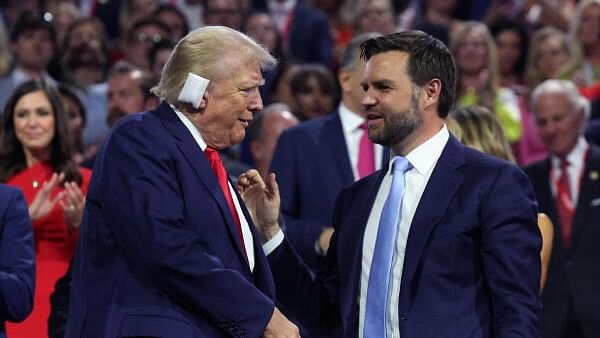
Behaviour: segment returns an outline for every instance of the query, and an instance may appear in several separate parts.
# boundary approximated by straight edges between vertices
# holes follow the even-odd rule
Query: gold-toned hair
[[[474,32],[482,36],[485,42],[487,53],[487,58],[486,67],[489,74],[487,80],[477,94],[479,98],[479,104],[486,106],[490,109],[494,109],[494,103],[500,82],[500,77],[498,65],[498,55],[495,41],[486,25],[480,22],[474,21],[467,21],[459,26],[456,31],[452,34],[449,44],[449,48],[456,58],[458,50],[464,43],[467,33]],[[462,72],[461,68],[457,68],[459,77],[457,83],[456,98],[460,98],[465,94],[466,88],[464,88],[460,79]]]
[[[276,60],[262,47],[245,35],[233,29],[221,26],[205,26],[191,32],[178,42],[163,69],[159,83],[151,90],[155,95],[173,104],[177,104],[177,99],[189,72],[201,76],[214,83],[232,76],[237,72],[239,66],[253,62],[257,62],[262,69],[276,66]]]
[[[451,113],[451,116],[460,128],[460,136],[454,135],[464,144],[469,147],[474,148],[493,156],[510,161],[514,162],[515,159],[508,141],[505,136],[502,128],[495,115],[489,110],[482,106],[475,105],[469,107],[461,108]]]

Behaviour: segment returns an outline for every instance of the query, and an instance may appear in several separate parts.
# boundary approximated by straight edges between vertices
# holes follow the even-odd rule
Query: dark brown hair
[[[49,163],[55,172],[64,172],[65,176],[65,182],[74,181],[80,186],[82,177],[77,168],[71,159],[72,153],[68,135],[66,117],[64,113],[60,97],[55,88],[49,86],[40,81],[27,81],[19,86],[14,90],[5,107],[2,117],[0,135],[0,182],[5,182],[13,176],[27,167],[25,156],[22,145],[16,136],[14,125],[14,115],[17,102],[25,95],[41,90],[47,97],[51,105],[53,111],[55,122],[54,126],[55,130],[54,136],[50,144],[50,154]]]

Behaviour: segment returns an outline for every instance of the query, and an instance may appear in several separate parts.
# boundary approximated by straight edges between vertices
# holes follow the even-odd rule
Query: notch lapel
[[[465,162],[465,148],[451,135],[430,177],[419,203],[411,224],[408,236],[402,276],[399,308],[401,313],[406,313],[411,304],[411,285],[422,257],[423,251],[428,242],[431,231],[439,223],[446,212],[451,200],[464,180],[464,173],[459,169]]]
[[[327,150],[323,154],[324,157],[332,158],[334,161],[319,161],[322,163],[334,163],[334,167],[343,182],[349,183],[354,182],[354,175],[351,166],[341,122],[338,111],[336,111],[326,122],[319,135],[320,143],[323,150]]]
[[[222,217],[225,219],[230,238],[233,241],[241,260],[247,262],[239,238],[236,226],[222,190],[215,175],[210,167],[208,161],[188,129],[185,127],[176,114],[167,103],[163,102],[155,112],[158,116],[166,128],[178,141],[177,146],[186,160],[197,174],[201,182],[206,188],[219,207]]]

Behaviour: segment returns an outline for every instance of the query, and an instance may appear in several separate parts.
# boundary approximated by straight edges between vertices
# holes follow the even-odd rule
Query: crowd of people
[[[586,338],[600,336],[600,295],[595,286],[600,277],[600,161],[600,1],[350,0],[9,0],[0,4],[0,318],[0,337],[114,337],[119,336],[209,337],[503,337]]]

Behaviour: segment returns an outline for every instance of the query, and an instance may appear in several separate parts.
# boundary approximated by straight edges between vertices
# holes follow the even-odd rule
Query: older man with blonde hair
[[[120,337],[127,336],[198,337],[298,337],[298,329],[275,308],[273,280],[254,225],[266,221],[264,215],[258,214],[252,219],[243,202],[228,180],[218,152],[242,141],[254,113],[264,108],[257,88],[264,82],[260,68],[273,66],[276,62],[265,50],[243,34],[225,27],[203,27],[190,33],[179,42],[163,70],[159,84],[151,90],[164,101],[156,110],[126,116],[113,128],[99,154],[88,196],[73,276],[73,286],[67,337]],[[252,202],[259,210],[277,212],[269,202],[256,197]],[[252,171],[246,177],[251,180],[258,172]]]

